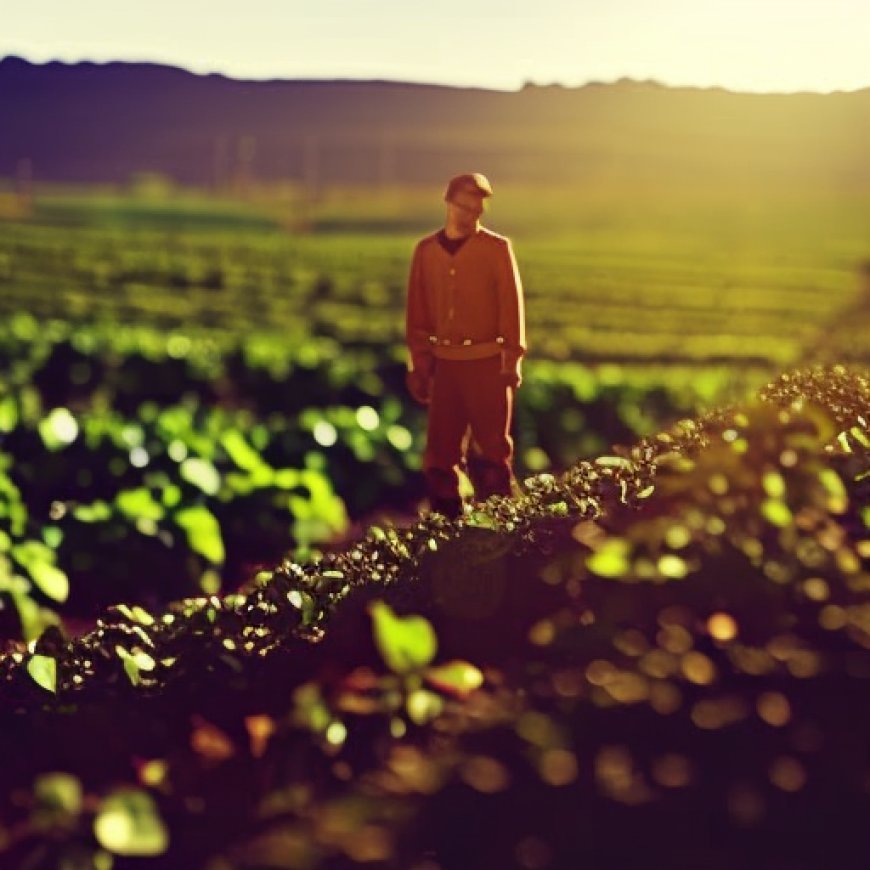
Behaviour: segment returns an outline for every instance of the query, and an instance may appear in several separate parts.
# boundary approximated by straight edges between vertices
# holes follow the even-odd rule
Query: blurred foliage
[[[91,618],[103,607],[117,601],[155,605],[186,595],[231,591],[245,581],[257,565],[275,561],[288,551],[301,558],[346,532],[349,522],[385,509],[414,514],[422,488],[419,473],[424,417],[403,391],[403,364],[362,350],[347,352],[339,359],[337,345],[325,339],[290,344],[261,335],[241,340],[163,332],[149,327],[78,326],[58,320],[39,325],[31,315],[18,314],[0,326],[0,355],[6,359],[5,389],[0,394],[0,553],[8,556],[7,580],[0,580],[0,600],[12,605],[2,617],[2,633],[31,640],[56,618],[50,610],[62,603],[68,616]],[[632,368],[541,362],[528,364],[526,385],[518,395],[516,434],[519,473],[565,468],[575,460],[652,431],[662,423],[737,388],[739,380],[722,369]]]
[[[764,389],[760,403],[743,403],[687,420],[611,454],[577,462],[562,475],[536,474],[518,499],[493,498],[452,522],[433,514],[406,528],[374,527],[357,543],[304,565],[286,561],[260,574],[245,594],[180,601],[161,613],[123,605],[105,613],[94,632],[68,640],[56,628],[0,659],[3,728],[22,748],[2,772],[9,795],[2,810],[5,850],[10,859],[104,853],[120,868],[133,843],[156,866],[339,868],[364,863],[398,867],[628,867],[648,863],[651,849],[670,868],[858,866],[866,863],[868,744],[870,653],[867,591],[870,587],[870,378],[839,366],[786,374]],[[55,693],[35,679],[33,661],[56,664]],[[103,812],[118,826],[107,839],[93,823]],[[57,807],[37,825],[34,806]],[[480,595],[493,607],[480,616]]]

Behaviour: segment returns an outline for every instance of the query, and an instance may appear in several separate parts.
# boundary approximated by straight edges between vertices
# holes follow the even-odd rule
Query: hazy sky
[[[148,60],[174,64],[199,72],[221,72],[238,78],[379,78],[515,89],[527,81],[576,85],[590,80],[609,81],[625,76],[679,85],[719,86],[751,91],[848,90],[870,87],[870,2],[864,0],[499,0],[167,0],[0,0],[0,55],[17,54],[32,60]]]

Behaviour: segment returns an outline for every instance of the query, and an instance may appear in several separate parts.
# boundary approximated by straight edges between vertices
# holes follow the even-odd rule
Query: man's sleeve
[[[406,313],[406,343],[410,352],[412,369],[428,375],[432,371],[434,359],[429,338],[432,329],[426,303],[422,260],[421,243],[414,250],[408,283]]]
[[[504,340],[502,371],[520,376],[521,360],[527,349],[525,333],[524,302],[522,285],[516,261],[510,241],[505,240],[500,259],[498,275],[499,315],[499,333]]]

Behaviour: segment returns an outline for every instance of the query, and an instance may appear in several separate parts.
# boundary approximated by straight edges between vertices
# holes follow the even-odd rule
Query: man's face
[[[458,228],[467,232],[472,232],[476,227],[479,219],[484,209],[483,205],[484,197],[478,192],[471,190],[459,190],[454,193],[448,204],[449,215],[453,224]]]

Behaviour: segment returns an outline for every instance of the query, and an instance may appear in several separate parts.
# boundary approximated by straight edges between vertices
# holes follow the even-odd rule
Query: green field
[[[242,203],[153,184],[132,191],[38,189],[30,212],[0,200],[0,513],[0,728],[12,748],[0,770],[0,863],[14,867],[342,870],[358,866],[430,870],[648,867],[651,855],[673,870],[862,867],[867,861],[870,634],[870,450],[869,311],[855,308],[870,231],[868,202],[789,196],[758,202],[741,195],[504,191],[486,223],[512,236],[525,282],[530,352],[516,406],[517,492],[470,507],[457,522],[419,511],[425,414],[405,393],[402,331],[405,274],[414,240],[440,222],[438,191],[335,190],[308,201],[293,189],[265,191]]]
[[[528,189],[497,196],[487,223],[513,237],[527,291],[527,320],[532,359],[780,366],[805,361],[825,323],[855,297],[857,263],[869,255],[870,210],[866,201],[780,195],[757,202],[743,194],[670,197],[648,191],[614,196]],[[261,330],[295,340],[312,333],[381,349],[400,344],[405,273],[415,237],[438,226],[441,216],[438,191],[356,191],[329,192],[311,204],[297,197],[262,194],[255,202],[235,204],[189,193],[180,197],[114,193],[37,195],[31,220],[3,223],[0,238],[0,303],[6,311],[29,310],[40,316],[89,321],[96,318],[188,328],[197,325],[239,335]],[[866,321],[857,321],[832,338],[840,356],[861,357]]]
[[[18,614],[5,630],[32,638],[58,603],[86,618],[113,600],[165,601],[193,591],[231,589],[289,549],[301,559],[380,512],[414,516],[422,491],[419,474],[425,419],[403,390],[405,276],[415,239],[440,225],[440,191],[421,189],[334,189],[312,198],[291,187],[257,191],[242,201],[172,188],[146,176],[130,189],[37,188],[28,209],[21,208],[8,184],[0,200],[0,328],[3,527],[9,579],[4,587]],[[866,258],[870,213],[866,200],[783,195],[762,201],[740,192],[723,193],[510,189],[496,195],[485,223],[512,236],[525,285],[529,352],[515,423],[517,476],[565,469],[580,458],[597,456],[720,403],[740,400],[785,368],[821,361],[867,362],[870,311],[858,312],[833,332],[826,325],[857,297],[857,264]],[[149,563],[161,566],[158,587],[148,579]]]
[[[2,470],[0,507],[7,578],[1,590],[12,603],[4,631],[33,638],[58,605],[85,619],[117,599],[157,603],[195,592],[231,589],[287,550],[304,559],[380,512],[413,517],[419,505],[424,416],[404,392],[403,314],[406,272],[414,241],[442,220],[440,191],[421,189],[334,189],[310,197],[291,187],[257,190],[242,202],[144,179],[130,189],[38,188],[25,209],[7,185],[0,201],[0,323]],[[853,302],[859,288],[856,266],[867,257],[870,214],[867,201],[781,194],[761,201],[741,193],[525,189],[498,192],[485,223],[513,238],[525,285],[530,353],[516,411],[517,474],[559,471],[717,404],[740,399],[787,367],[834,360],[867,362],[870,310],[826,325]],[[155,565],[165,580],[156,586],[146,578]]]

